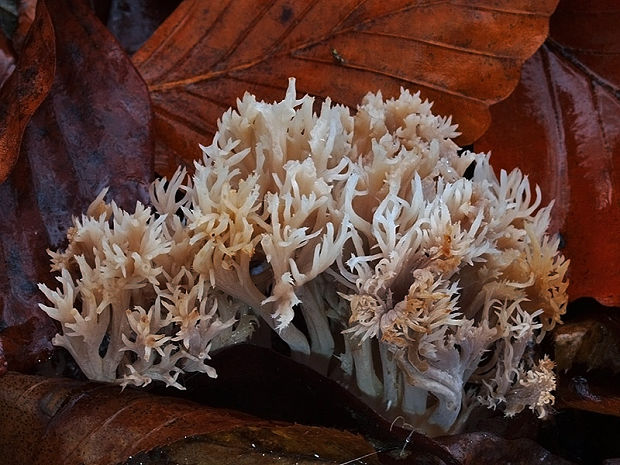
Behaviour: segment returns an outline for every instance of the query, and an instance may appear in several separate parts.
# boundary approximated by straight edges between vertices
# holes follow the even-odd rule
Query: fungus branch
[[[142,386],[155,379],[180,388],[179,374],[198,370],[216,376],[207,363],[211,349],[247,339],[257,321],[253,314],[276,331],[294,352],[339,358],[344,371],[352,376],[363,393],[384,400],[389,416],[403,415],[409,423],[433,433],[458,430],[475,404],[503,408],[508,416],[529,408],[544,417],[555,386],[552,363],[546,356],[537,360],[531,347],[556,325],[565,311],[568,262],[558,252],[558,240],[545,235],[551,206],[540,208],[541,194],[520,171],[493,173],[487,153],[459,152],[453,138],[458,134],[450,119],[431,114],[431,104],[403,89],[399,98],[384,100],[380,93],[367,95],[353,116],[346,107],[324,102],[318,114],[313,112],[313,97],[297,98],[293,79],[282,102],[264,103],[248,93],[221,117],[217,132],[190,180],[182,168],[169,180],[156,181],[151,188],[151,207],[138,204],[132,214],[104,201],[105,191],[94,201],[86,215],[74,220],[65,252],[52,253],[52,270],[59,272],[60,290],[41,288],[52,305],[41,307],[63,326],[53,343],[68,348],[89,378]],[[474,163],[473,177],[465,177],[465,170]]]

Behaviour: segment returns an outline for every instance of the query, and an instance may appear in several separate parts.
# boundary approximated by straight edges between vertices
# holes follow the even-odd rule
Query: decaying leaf
[[[0,0],[0,29],[2,33],[6,36],[12,36],[17,26],[18,10],[18,0]]]
[[[588,299],[580,306],[574,305],[571,309],[570,319],[553,331],[554,357],[558,371],[565,372],[577,366],[590,370],[599,370],[611,374],[620,374],[620,312],[616,309],[603,307]]]
[[[0,379],[0,450],[6,463],[34,465],[57,463],[68,465],[112,465],[123,463],[136,454],[158,448],[155,459],[167,454],[178,463],[186,463],[177,454],[202,454],[203,463],[307,464],[338,463],[373,453],[374,449],[359,436],[337,430],[265,421],[240,413],[201,406],[185,400],[154,396],[142,391],[128,389],[122,392],[120,387],[63,379],[45,378],[9,373]],[[149,454],[143,454],[130,460],[129,464],[148,463]],[[370,455],[363,460],[368,464],[378,464],[376,457]]]
[[[17,25],[11,37],[12,42],[15,50],[21,50],[35,17],[38,0],[17,0]]]
[[[493,150],[493,166],[511,169],[518,165],[533,181],[541,186],[545,202],[555,199],[553,223],[555,230],[560,232],[566,243],[565,255],[571,259],[569,294],[572,300],[584,296],[595,297],[601,304],[612,306],[620,304],[620,267],[609,264],[620,264],[620,243],[617,238],[620,227],[620,172],[617,163],[620,158],[620,79],[618,62],[620,39],[616,25],[620,20],[617,2],[602,0],[583,6],[580,1],[563,0],[551,20],[551,39],[524,65],[519,86],[509,98],[491,109],[492,124],[489,130],[476,145],[476,150]]]
[[[620,382],[620,375],[616,374],[610,374],[606,372],[586,373],[569,372],[560,377],[560,382],[558,388],[558,406],[561,408],[570,408],[620,417],[620,393],[617,388]]]
[[[35,17],[37,0],[1,0],[0,6],[0,89],[15,69],[16,52],[20,52]],[[35,30],[34,34],[39,34]]]
[[[48,12],[44,2],[39,2],[35,19],[20,51],[15,69],[0,90],[0,183],[6,180],[16,162],[23,133],[31,117],[42,102],[50,89],[54,76],[54,32]]]
[[[15,68],[15,58],[12,46],[6,36],[0,31],[0,89],[13,72]]]
[[[440,441],[461,461],[462,465],[492,465],[499,464],[526,465],[572,465],[569,461],[551,454],[533,441],[528,439],[507,440],[487,432],[479,432],[440,438]]]
[[[274,100],[284,93],[289,75],[297,78],[298,91],[333,100],[354,107],[368,91],[382,90],[384,96],[398,95],[400,86],[422,91],[423,97],[435,101],[435,111],[440,114],[452,115],[463,133],[460,142],[466,144],[478,138],[489,125],[488,106],[506,97],[517,83],[521,64],[537,49],[546,36],[548,18],[556,4],[556,0],[537,1],[409,2],[395,2],[350,0],[345,2],[285,0],[268,3],[250,0],[209,3],[193,0],[185,0],[134,56],[134,61],[148,84],[154,104],[156,138],[156,171],[169,176],[182,161],[191,167],[192,160],[200,156],[199,143],[209,143],[219,116],[248,90],[264,100]]]
[[[224,348],[213,355],[212,364],[219,376],[215,379],[200,375],[187,377],[187,391],[174,391],[174,395],[200,402],[207,402],[212,406],[243,411],[264,419],[284,421],[304,424],[323,425],[357,433],[372,439],[373,444],[381,444],[384,449],[393,449],[392,455],[399,456],[403,448],[412,461],[395,463],[417,463],[414,459],[430,458],[441,459],[445,465],[459,465],[457,461],[435,440],[408,427],[400,420],[392,423],[379,416],[369,405],[373,401],[367,397],[365,403],[342,384],[319,374],[314,370],[272,350],[248,344],[239,344]],[[387,454],[380,454],[381,462],[389,463]]]
[[[557,392],[557,407],[563,409],[574,409],[616,416],[620,421],[620,346],[620,309],[605,307],[590,299],[582,299],[573,304],[567,322],[553,331],[552,337],[559,380]]]
[[[55,37],[57,53],[56,73],[51,91],[30,122],[24,134],[19,160],[9,179],[0,186],[0,204],[3,210],[0,220],[0,360],[12,369],[26,370],[51,347],[50,340],[57,329],[38,307],[41,297],[36,286],[37,282],[46,282],[55,287],[50,275],[47,248],[58,248],[64,240],[73,215],[81,214],[104,186],[110,186],[111,197],[127,208],[133,208],[136,201],[143,198],[152,176],[152,147],[150,135],[150,110],[147,89],[131,62],[108,31],[80,1],[52,0],[48,2],[54,30],[46,17],[37,15],[33,28],[46,26]],[[9,111],[12,118],[18,118],[14,105]],[[24,95],[32,97],[30,87]],[[3,93],[1,102],[8,102]],[[39,1],[39,8],[44,8],[44,3]],[[14,77],[19,75],[19,65]]]
[[[167,0],[163,2],[160,0],[133,0],[129,2],[125,1],[118,1],[108,2],[110,5],[106,12],[105,17],[99,16],[107,26],[128,53],[132,54],[138,50],[157,28],[174,10],[180,2],[180,0]]]

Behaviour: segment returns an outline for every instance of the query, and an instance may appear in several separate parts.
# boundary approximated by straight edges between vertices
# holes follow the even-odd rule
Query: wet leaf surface
[[[111,465],[121,463],[129,465],[185,463],[196,465],[216,463],[261,463],[348,463],[358,457],[366,456],[362,463],[404,464],[438,464],[438,457],[443,457],[445,464],[493,464],[498,463],[563,465],[571,463],[550,453],[529,439],[506,440],[491,433],[479,432],[439,438],[434,447],[443,449],[442,455],[426,456],[418,440],[411,436],[409,441],[398,440],[393,447],[378,446],[380,453],[373,454],[374,450],[361,436],[337,429],[265,420],[230,410],[208,407],[183,399],[160,396],[131,388],[121,391],[120,387],[60,378],[35,377],[10,372],[0,379],[0,449],[9,463],[42,465],[50,463]]]
[[[213,355],[211,365],[218,371],[218,377],[214,379],[199,375],[188,375],[185,381],[187,391],[172,391],[155,387],[155,393],[183,398],[221,408],[239,410],[264,419],[330,427],[360,434],[386,449],[400,451],[406,441],[409,450],[415,451],[413,459],[434,457],[440,458],[448,465],[458,464],[440,445],[430,438],[402,427],[400,422],[392,425],[362,401],[345,386],[319,374],[314,370],[272,350],[248,344],[240,344],[222,349]],[[380,456],[382,463],[390,463],[390,455],[384,454]]]
[[[137,454],[127,461],[124,465],[161,465],[177,463],[196,465],[206,465],[216,463],[222,465],[265,465],[270,464],[293,465],[306,465],[326,463],[360,463],[359,457],[363,458],[362,463],[379,465],[379,461],[369,446],[360,447],[363,442],[349,433],[321,428],[311,428],[298,425],[263,427],[252,426],[239,426],[230,430],[196,436],[179,441],[169,446],[157,448],[150,452]]]
[[[384,96],[395,96],[401,86],[421,91],[424,97],[435,101],[435,112],[453,115],[463,133],[461,143],[468,143],[478,138],[489,125],[488,106],[507,96],[517,83],[521,64],[537,49],[546,36],[548,17],[556,5],[556,0],[538,1],[394,2],[350,0],[346,2],[285,0],[268,3],[248,0],[213,3],[185,0],[134,56],[134,61],[148,84],[154,104],[156,139],[156,171],[169,176],[181,162],[188,165],[201,155],[198,144],[209,144],[220,115],[248,90],[264,100],[282,99],[290,76],[297,77],[297,90],[355,107],[367,92],[381,90]]]
[[[561,233],[566,245],[564,252],[571,260],[569,294],[571,298],[593,297],[606,306],[620,306],[620,267],[609,265],[620,263],[620,171],[616,163],[620,156],[620,36],[615,25],[620,21],[620,9],[617,2],[602,0],[585,4],[572,0],[563,0],[551,20],[551,38],[523,67],[520,83],[508,99],[492,107],[492,123],[490,129],[476,145],[476,150],[493,150],[493,166],[511,169],[518,166],[541,186],[545,202],[555,199],[553,218],[554,230]]]
[[[602,306],[592,299],[582,299],[572,304],[566,323],[553,331],[555,357],[558,367],[557,407],[561,409],[577,409],[617,417],[620,429],[620,308]],[[620,455],[620,443],[617,455]]]
[[[57,329],[37,306],[42,299],[35,284],[40,281],[56,287],[50,276],[47,248],[57,248],[62,245],[73,215],[81,214],[103,187],[110,186],[110,197],[131,210],[138,199],[144,200],[147,187],[152,178],[152,147],[150,135],[150,108],[146,87],[130,61],[107,30],[80,1],[54,0],[48,2],[56,36],[56,73],[51,91],[30,122],[24,134],[19,160],[9,179],[0,186],[0,203],[4,211],[0,218],[0,359],[12,369],[27,370],[51,349],[50,340]]]
[[[473,432],[435,439],[430,438],[402,427],[402,421],[391,424],[381,417],[346,387],[322,376],[312,370],[268,349],[244,344],[224,349],[213,355],[212,365],[218,370],[218,379],[211,379],[201,375],[188,376],[185,382],[188,391],[173,392],[158,388],[157,393],[178,396],[214,406],[247,412],[262,418],[345,429],[361,434],[379,447],[391,451],[377,455],[383,464],[436,463],[441,458],[445,464],[472,463],[482,464],[513,463],[565,464],[570,463],[536,444],[541,424],[531,412],[524,412],[514,419],[507,419],[499,412],[493,412],[484,408],[477,411],[478,418],[472,423]],[[486,443],[482,437],[489,437]]]
[[[206,444],[208,453],[205,463],[241,463],[229,461],[237,454],[244,456],[246,450],[262,451],[253,455],[257,463],[318,463],[343,461],[373,452],[373,448],[359,436],[335,430],[267,421],[230,411],[214,409],[183,400],[151,395],[143,391],[128,389],[122,392],[118,386],[81,382],[59,378],[45,378],[9,373],[0,379],[0,448],[3,452],[3,460],[16,465],[62,463],[66,465],[112,465],[124,462],[137,453],[172,444],[190,437],[196,438],[190,442]],[[178,445],[166,450],[173,455],[180,452]],[[365,463],[378,463],[375,457],[369,457]]]
[[[620,386],[620,374],[615,374],[604,371],[600,371],[588,372],[580,370],[576,370],[560,375],[560,380],[557,393],[559,399],[558,406],[561,408],[571,408],[620,417],[620,391],[617,386]]]
[[[580,367],[586,370],[602,370],[610,374],[615,373],[620,375],[620,313],[618,308],[606,307],[599,304],[592,299],[581,299],[573,304],[570,308],[570,313],[565,319],[564,324],[555,328],[552,335],[554,350],[554,358],[558,371],[565,372],[571,369]]]
[[[459,459],[463,465],[486,465],[508,463],[512,465],[571,465],[572,462],[553,455],[533,441],[528,439],[507,440],[487,432],[478,432],[442,437],[437,440],[447,447],[453,455]]]

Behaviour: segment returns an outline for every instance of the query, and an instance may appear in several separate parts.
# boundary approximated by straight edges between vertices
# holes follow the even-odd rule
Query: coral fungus
[[[216,375],[206,363],[210,349],[247,339],[258,316],[296,352],[337,358],[363,394],[385,401],[386,415],[404,415],[409,422],[427,431],[454,431],[460,427],[474,404],[503,408],[509,416],[529,407],[543,417],[554,387],[553,364],[547,357],[538,359],[532,346],[559,321],[566,308],[566,260],[557,252],[558,240],[546,236],[551,206],[542,207],[538,187],[533,196],[527,177],[517,170],[495,176],[487,155],[461,151],[452,139],[458,134],[450,119],[431,114],[431,104],[404,90],[398,98],[384,101],[380,93],[367,95],[354,115],[345,107],[325,101],[315,114],[313,97],[297,98],[293,79],[282,102],[264,103],[248,93],[220,118],[216,135],[190,180],[181,168],[171,180],[157,180],[151,188],[151,208],[138,204],[131,214],[103,201],[103,192],[81,219],[75,219],[66,251],[53,254],[53,270],[60,271],[61,291],[40,287],[53,305],[41,307],[63,325],[54,343],[68,348],[89,378],[142,385],[157,379],[179,388],[178,373],[197,370]]]

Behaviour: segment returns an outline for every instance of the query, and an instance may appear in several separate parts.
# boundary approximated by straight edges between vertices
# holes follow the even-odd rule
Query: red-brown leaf
[[[9,179],[0,186],[0,320],[0,362],[8,363],[11,369],[26,370],[51,348],[50,340],[56,328],[37,306],[43,300],[36,286],[37,282],[45,282],[53,288],[57,284],[51,279],[46,248],[56,248],[63,244],[72,215],[80,215],[103,187],[110,186],[110,197],[128,208],[133,208],[137,199],[144,200],[147,186],[152,178],[152,144],[150,134],[150,109],[147,89],[131,62],[110,34],[82,2],[69,0],[49,0],[49,5],[56,36],[57,70],[53,86],[47,98],[39,108],[25,131],[19,161]]]
[[[253,458],[253,462],[247,460],[242,463],[296,463],[297,459],[303,463],[340,463],[352,458],[372,453],[372,447],[359,436],[336,430],[260,420],[245,414],[202,406],[185,400],[154,396],[142,391],[129,389],[123,392],[116,386],[31,376],[9,373],[0,379],[0,449],[3,461],[16,465],[47,465],[51,464],[78,465],[115,465],[140,452],[167,445],[192,437],[194,442],[205,442],[210,453],[209,463],[238,463],[244,458]],[[368,456],[364,463],[377,464],[376,457]]]
[[[615,1],[601,0],[585,7],[578,0],[564,0],[551,20],[551,40],[525,64],[519,86],[509,99],[491,108],[493,121],[489,130],[476,145],[476,150],[493,150],[493,165],[510,169],[518,165],[542,188],[546,202],[556,199],[553,220],[554,229],[560,231],[566,242],[565,254],[571,259],[571,284],[569,290],[571,299],[590,295],[606,305],[620,305],[620,200],[620,171],[617,166],[620,155],[620,37],[616,29],[620,19],[620,9]]]
[[[368,91],[382,90],[384,96],[394,96],[401,86],[422,91],[423,96],[435,101],[436,112],[453,115],[463,134],[460,142],[469,143],[479,137],[489,125],[488,106],[506,97],[518,82],[520,66],[539,46],[547,35],[548,18],[556,4],[556,0],[534,1],[491,0],[435,2],[383,1],[282,0],[268,3],[255,0],[241,0],[209,3],[193,0],[185,0],[133,58],[149,86],[154,104],[156,135],[156,170],[167,175],[181,162],[189,163],[200,156],[199,143],[208,143],[215,129],[217,119],[246,89],[267,100],[282,99],[289,75],[297,77],[298,90],[355,107]]]
[[[17,26],[11,39],[15,50],[21,50],[22,47],[27,36],[36,14],[36,9],[38,2],[37,0],[19,0],[18,5],[18,11]]]
[[[54,76],[54,31],[44,2],[39,2],[34,20],[21,48],[15,70],[4,84],[0,90],[0,183],[6,180],[14,166],[19,154],[19,148],[26,125],[47,94],[52,84]]]

